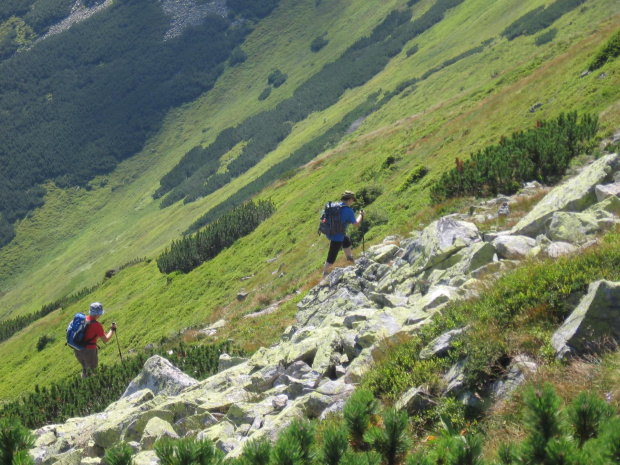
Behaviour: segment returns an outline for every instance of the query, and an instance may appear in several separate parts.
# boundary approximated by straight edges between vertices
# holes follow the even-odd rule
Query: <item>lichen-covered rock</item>
[[[528,357],[525,355],[519,355],[512,360],[505,377],[495,382],[491,386],[491,396],[496,399],[504,398],[514,391],[517,387],[526,381],[527,377],[533,375],[538,370],[538,365]]]
[[[516,260],[524,259],[532,248],[536,246],[536,240],[530,237],[514,235],[510,235],[506,236],[501,236],[494,240],[493,243],[497,251],[498,256],[503,259]]]
[[[467,330],[467,328],[461,328],[449,331],[439,336],[433,340],[424,348],[419,352],[419,358],[422,360],[428,359],[432,357],[440,357],[446,355],[451,347],[453,342]]]
[[[597,198],[599,202],[606,199],[610,197],[617,197],[620,193],[620,183],[611,183],[613,184],[599,185],[595,186],[595,193]]]
[[[617,154],[612,154],[599,159],[583,170],[580,174],[550,191],[531,211],[512,228],[512,233],[516,235],[525,235],[533,238],[544,232],[544,224],[548,218],[558,211],[569,211],[578,212],[586,209],[597,202],[595,187],[611,179],[612,173],[618,168],[619,158]]]
[[[426,410],[433,404],[435,403],[431,398],[431,397],[424,389],[415,387],[410,389],[399,397],[394,407],[399,410],[403,409],[407,411],[410,415],[414,415]]]
[[[338,401],[348,398],[355,389],[352,385],[337,381],[329,381],[320,386],[313,392],[309,396],[309,398],[306,404],[306,412],[310,417],[315,418],[321,415],[324,410],[330,407]]]
[[[449,371],[445,374],[444,379],[447,386],[444,391],[444,394],[454,394],[462,391],[465,385],[465,360],[461,360],[452,366]]]
[[[383,312],[364,322],[359,326],[356,341],[362,348],[368,348],[378,341],[394,335],[401,330],[401,326],[395,318],[387,312]]]
[[[344,377],[345,383],[350,384],[356,384],[360,382],[363,375],[369,371],[374,365],[374,361],[371,349],[367,348],[367,349],[362,350],[358,357],[349,364]]]
[[[576,308],[552,337],[551,342],[555,349],[557,358],[563,358],[569,355],[577,355],[596,348],[606,337],[620,343],[620,283],[601,280],[590,284],[588,291]]]
[[[218,373],[245,362],[249,359],[243,357],[235,356],[231,356],[228,354],[221,354],[219,358],[218,365]]]
[[[146,388],[151,390],[155,394],[177,395],[187,387],[197,384],[198,381],[184,373],[161,356],[155,355],[147,360],[142,371],[128,386],[121,398],[126,397],[136,392]]]
[[[560,212],[555,212],[549,219],[545,225],[546,233],[547,237],[552,241],[569,242],[576,244],[583,243],[591,236],[600,232],[601,230],[595,216],[586,213]]]
[[[553,258],[557,258],[561,256],[568,255],[574,253],[577,249],[575,246],[567,242],[553,242],[544,248],[544,252],[548,257]]]
[[[179,439],[178,435],[174,430],[170,423],[157,417],[154,417],[149,420],[144,429],[142,437],[140,441],[140,446],[142,450],[152,450],[155,442],[162,437],[168,437],[174,439]]]
[[[395,244],[382,244],[380,245],[371,247],[367,252],[369,258],[379,263],[383,264],[388,262],[394,258],[399,251],[399,247]]]
[[[271,398],[265,402],[255,403],[237,403],[231,406],[226,416],[226,420],[237,426],[244,424],[252,424],[257,417],[268,415],[274,411]]]
[[[140,451],[137,455],[133,457],[133,465],[158,465],[161,463],[155,452],[151,450],[152,451]]]
[[[252,389],[256,392],[262,392],[267,390],[271,388],[279,376],[283,374],[285,370],[283,365],[278,365],[274,366],[267,366],[252,375],[251,379],[252,385]]]
[[[459,221],[452,217],[444,217],[425,228],[420,238],[409,245],[403,254],[403,258],[416,268],[422,270],[430,268],[437,265],[462,249],[476,242],[481,241],[481,237],[476,226],[469,222]]]

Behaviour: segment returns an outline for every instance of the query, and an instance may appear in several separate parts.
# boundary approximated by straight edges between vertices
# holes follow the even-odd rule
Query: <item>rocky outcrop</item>
[[[618,154],[611,154],[599,159],[586,168],[577,176],[565,183],[555,188],[538,203],[535,208],[512,228],[512,234],[529,236],[535,238],[538,234],[545,234],[545,223],[555,212],[581,212],[597,202],[596,186],[611,181],[613,174],[618,168],[620,162]]]
[[[58,457],[102,457],[105,449],[123,440],[135,446],[137,463],[150,463],[154,441],[163,436],[209,438],[230,457],[238,456],[247,440],[274,437],[296,417],[322,418],[341,409],[365,373],[374,365],[373,353],[386,338],[415,335],[451,302],[475,296],[482,284],[517,266],[524,259],[536,256],[556,257],[571,253],[598,232],[619,220],[620,200],[614,194],[598,200],[594,188],[610,179],[618,161],[615,155],[602,158],[584,169],[579,176],[552,190],[513,230],[482,235],[468,215],[449,215],[404,239],[392,237],[372,248],[352,266],[335,269],[322,284],[310,290],[299,304],[295,323],[286,329],[278,344],[257,350],[249,359],[221,355],[218,373],[201,382],[185,376],[158,356],[148,360],[142,373],[132,382],[121,399],[101,413],[40,429],[34,454],[36,463],[55,463]],[[620,284],[603,282],[594,283],[587,294],[552,339],[559,356],[586,350],[602,335],[619,340],[618,311]],[[489,390],[494,398],[502,398],[537,369],[534,363],[522,355],[510,361],[503,376]],[[461,360],[444,373],[443,394],[454,396],[469,406],[480,402],[476,394],[466,391],[465,360]],[[429,343],[419,354],[422,359],[445,356],[459,338],[467,337],[467,326],[447,332]],[[434,400],[421,386],[414,386],[398,400],[397,405],[413,414],[432,406]],[[500,197],[485,206],[514,203],[512,198]],[[533,183],[528,189],[536,194],[542,187]]]
[[[580,354],[600,348],[599,343],[605,342],[605,338],[616,343],[620,343],[620,284],[603,280],[591,284],[587,293],[576,308],[552,337],[552,342],[558,358],[563,358],[570,355]]]

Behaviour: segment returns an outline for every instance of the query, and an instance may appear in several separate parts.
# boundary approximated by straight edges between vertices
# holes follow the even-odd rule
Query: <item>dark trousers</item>
[[[326,262],[331,265],[335,263],[337,256],[341,248],[350,248],[352,244],[349,236],[345,235],[343,241],[330,241],[330,247],[327,258]]]

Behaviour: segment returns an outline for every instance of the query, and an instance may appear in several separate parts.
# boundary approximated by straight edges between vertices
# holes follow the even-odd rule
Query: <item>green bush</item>
[[[271,87],[266,87],[261,93],[258,98],[259,101],[261,101],[265,100],[270,96],[272,89]]]
[[[536,46],[541,46],[552,41],[556,37],[557,33],[557,29],[553,28],[550,29],[544,33],[536,37],[535,42]]]
[[[211,440],[198,440],[194,438],[184,438],[176,440],[166,437],[164,437],[155,442],[154,449],[158,457],[163,465],[221,465],[224,461],[224,453],[218,449]]]
[[[601,424],[615,413],[612,407],[592,393],[581,392],[567,408],[567,414],[573,430],[573,436],[578,442],[579,447],[582,448],[585,442],[598,436]]]
[[[310,47],[311,51],[315,53],[319,52],[320,50],[326,46],[329,42],[324,36],[326,35],[324,34],[320,36],[318,36],[311,42]]]
[[[268,77],[268,84],[271,85],[276,88],[280,87],[281,85],[285,83],[288,77],[288,75],[281,72],[281,71],[277,69],[273,71],[272,71]]]
[[[231,53],[229,60],[229,64],[231,67],[244,62],[247,60],[247,55],[240,47],[236,47]]]
[[[206,261],[215,257],[225,248],[229,247],[238,239],[250,233],[275,212],[275,206],[271,201],[261,201],[256,202],[250,201],[225,214],[221,218],[195,234],[172,243],[170,249],[166,249],[157,259],[158,268],[163,273],[169,273],[176,271],[189,272]]]
[[[105,450],[105,462],[109,465],[133,465],[133,449],[126,442],[122,442],[110,448]]]
[[[425,166],[419,165],[412,169],[405,179],[397,189],[397,192],[402,192],[408,189],[411,185],[415,184],[425,177],[429,170]]]
[[[412,443],[407,431],[408,423],[408,417],[406,411],[398,411],[394,408],[390,408],[383,412],[383,424],[381,428],[374,426],[367,431],[364,436],[364,440],[378,453],[382,456],[382,462],[387,465],[396,465],[402,462],[403,459],[411,447]]]
[[[612,35],[602,48],[597,52],[595,56],[590,63],[588,67],[591,70],[595,70],[603,66],[607,62],[620,56],[620,29],[615,32]]]
[[[39,352],[43,350],[49,342],[53,342],[54,338],[46,334],[39,337],[36,347]]]
[[[35,437],[28,429],[21,425],[20,421],[14,418],[4,417],[0,419],[0,465],[34,464],[33,460],[26,452],[35,445]]]
[[[470,160],[455,159],[455,167],[442,175],[440,179],[430,188],[431,201],[437,203],[449,198],[461,196],[470,196],[481,197],[500,194],[512,194],[519,188],[521,182],[535,180],[548,184],[557,181],[564,173],[570,162],[598,132],[598,117],[594,115],[584,114],[578,122],[577,111],[566,114],[562,113],[557,119],[549,121],[538,121],[535,128],[513,133],[511,137],[502,137],[499,144],[486,147],[470,156]]]
[[[375,422],[375,416],[378,412],[379,404],[371,391],[358,388],[352,395],[343,408],[343,415],[349,433],[350,443],[355,451],[362,451],[368,449],[367,444],[364,439],[366,432],[372,427]]]

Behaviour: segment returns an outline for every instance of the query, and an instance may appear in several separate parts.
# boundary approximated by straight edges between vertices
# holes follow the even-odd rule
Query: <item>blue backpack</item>
[[[81,313],[77,313],[68,325],[66,332],[66,344],[76,350],[83,350],[90,341],[85,340],[85,330],[91,322],[86,320],[85,314]]]
[[[345,234],[346,230],[345,224],[341,220],[341,204],[337,202],[328,202],[325,207],[322,213],[318,230],[319,235],[322,233],[329,236],[339,234]]]

